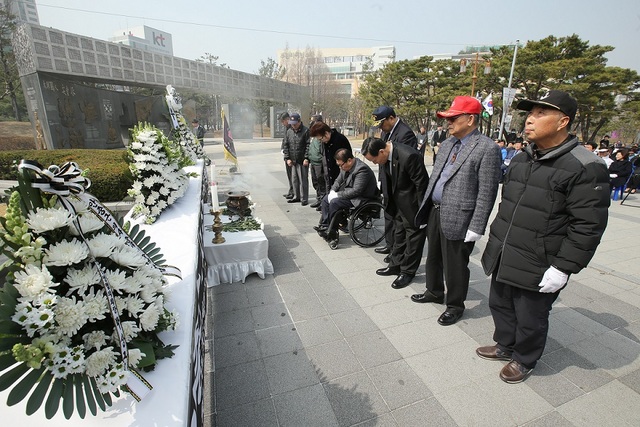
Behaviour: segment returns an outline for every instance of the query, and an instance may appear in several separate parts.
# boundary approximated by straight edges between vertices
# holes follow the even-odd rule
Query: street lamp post
[[[473,61],[473,67],[472,84],[470,96],[474,96],[475,88],[478,77],[477,74],[477,68],[480,61],[479,52],[476,52],[475,57]],[[460,72],[463,73],[466,71],[467,59],[460,59]],[[489,60],[485,61],[484,74],[489,74],[491,70],[491,65]]]

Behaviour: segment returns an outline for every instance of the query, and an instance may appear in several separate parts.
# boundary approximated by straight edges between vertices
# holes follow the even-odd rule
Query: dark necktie
[[[450,164],[454,164],[456,160],[458,154],[461,149],[461,141],[459,140],[457,140],[454,145],[451,152],[450,160]]]

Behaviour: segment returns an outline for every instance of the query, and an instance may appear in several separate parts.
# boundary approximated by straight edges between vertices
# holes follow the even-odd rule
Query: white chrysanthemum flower
[[[143,330],[148,331],[152,331],[156,328],[158,321],[160,317],[160,313],[156,305],[152,303],[140,316],[140,324]]]
[[[91,213],[87,213],[79,217],[78,221],[83,234],[88,234],[96,231],[101,229],[106,225],[98,217]],[[70,226],[70,231],[72,235],[80,235],[74,223]]]
[[[27,264],[24,271],[15,272],[15,283],[14,285],[22,297],[33,299],[45,293],[49,293],[52,288],[58,286],[58,284],[54,282],[52,276],[44,265],[40,268],[32,264]]]
[[[84,290],[88,287],[100,283],[100,276],[97,267],[92,264],[87,264],[81,269],[68,269],[67,274],[64,280],[70,287],[70,291],[75,290],[80,293],[84,293]]]
[[[92,289],[85,297],[85,313],[89,322],[94,322],[97,320],[103,320],[110,311],[107,298],[102,290],[98,290]]]
[[[146,354],[140,351],[139,349],[135,348],[131,348],[128,350],[129,362],[130,365],[135,367]]]
[[[73,265],[80,262],[87,258],[89,254],[89,250],[85,244],[75,239],[71,241],[63,241],[51,246],[45,251],[45,255],[43,261],[44,265],[63,266]]]
[[[124,246],[114,251],[111,255],[110,258],[121,266],[125,266],[133,269],[141,266],[147,263],[146,259],[141,251],[135,248]]]
[[[107,270],[104,275],[108,281],[111,288],[117,291],[122,291],[125,289],[125,285],[126,273],[123,271],[117,270],[113,271],[111,270]]]
[[[142,147],[143,146],[141,142],[133,140],[130,144],[130,148],[133,150],[140,150]]]
[[[139,294],[140,298],[146,303],[150,304],[154,302],[154,300],[155,302],[157,291],[150,286],[143,286]]]
[[[126,342],[127,341],[128,342],[135,338],[141,330],[137,323],[133,321],[125,321],[123,322],[122,323],[122,328],[124,332]]]
[[[140,192],[142,188],[142,183],[139,181],[135,181],[132,186],[132,189],[137,192]]]
[[[106,258],[110,256],[116,246],[117,247],[120,243],[120,239],[116,236],[112,234],[101,233],[91,238],[93,239],[88,240],[88,244],[92,253],[94,257],[99,258],[101,257]]]
[[[95,349],[99,350],[106,345],[107,341],[107,336],[104,331],[100,330],[96,330],[87,333],[82,336],[85,347],[89,349]]]
[[[42,233],[70,225],[73,220],[73,216],[70,212],[60,206],[59,208],[49,208],[47,209],[39,208],[34,212],[29,212],[26,222],[30,230],[31,230],[37,233]]]
[[[119,316],[123,316],[123,312],[126,307],[126,299],[119,296],[114,296],[114,298],[118,312]]]
[[[163,186],[158,190],[161,196],[165,197],[169,194],[170,190],[167,187]]]
[[[62,334],[70,336],[76,333],[80,328],[86,324],[87,318],[84,308],[84,301],[76,301],[75,296],[69,298],[62,297],[58,299],[56,306],[54,309],[54,316],[56,324],[56,329]]]
[[[109,367],[115,363],[116,353],[113,347],[110,346],[95,352],[86,358],[85,363],[86,374],[91,377],[96,377],[105,373],[109,368]]]
[[[36,332],[40,333],[45,332],[53,326],[54,318],[54,313],[51,306],[41,306],[39,307],[35,307],[29,314],[28,319],[24,327],[30,337],[33,337],[34,333]]]
[[[131,296],[126,299],[126,309],[130,314],[133,318],[138,318],[139,313],[141,313],[144,309],[145,303],[139,298],[135,296]]]
[[[141,289],[142,285],[140,281],[137,277],[136,273],[135,271],[133,275],[126,278],[125,283],[124,290],[129,293],[134,294],[138,293]]]
[[[122,367],[122,364],[118,364],[107,372],[104,376],[101,375],[96,377],[96,382],[99,389],[101,393],[111,393],[115,392],[123,385],[127,383],[129,372],[124,370]]]

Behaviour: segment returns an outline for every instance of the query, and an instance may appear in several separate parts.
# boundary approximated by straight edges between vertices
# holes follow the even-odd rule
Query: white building
[[[378,70],[388,63],[395,61],[396,50],[394,46],[380,46],[382,47],[359,48],[319,48],[315,49],[318,55],[316,60],[316,64],[322,64],[324,69],[328,70],[329,78],[337,81],[341,88],[340,93],[348,94],[352,97],[358,92],[359,84],[364,73],[363,67],[367,64],[371,65],[371,70]],[[304,50],[278,50],[277,54],[279,65],[286,65],[288,60],[283,56],[298,56],[304,53]],[[305,84],[303,79],[299,84]],[[313,67],[313,63],[307,66]]]
[[[117,31],[108,41],[127,45],[139,49],[151,52],[164,54],[173,56],[172,36],[170,33],[147,26],[140,26],[132,28]]]
[[[3,5],[9,4],[11,13],[16,16],[18,23],[24,22],[38,25],[40,24],[35,0],[0,0]]]

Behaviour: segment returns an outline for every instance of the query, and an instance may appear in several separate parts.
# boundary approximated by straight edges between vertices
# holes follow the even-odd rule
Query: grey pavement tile
[[[549,320],[549,326],[548,337],[555,339],[561,346],[565,347],[577,342],[587,339],[588,335],[578,331],[574,328],[563,322],[557,319],[552,315]]]
[[[363,308],[388,302],[392,301],[401,300],[411,303],[408,298],[412,292],[409,287],[399,290],[392,289],[390,285],[393,279],[389,280],[387,277],[387,280],[384,284],[378,283],[361,287],[348,289],[349,292],[357,303]]]
[[[394,410],[393,414],[395,418],[400,426],[408,427],[412,426],[419,427],[425,426],[454,427],[458,425],[435,397],[417,403]]]
[[[325,316],[328,314],[326,309],[320,300],[316,295],[311,295],[313,296],[302,298],[297,298],[288,302],[287,305],[294,321],[298,322],[301,321]]]
[[[631,360],[614,351],[610,346],[601,342],[596,337],[573,344],[567,348],[591,362],[595,365],[609,373],[614,377],[620,376],[633,370],[633,366],[630,366]],[[621,340],[626,338],[618,335]]]
[[[275,276],[272,274],[266,274],[264,278],[260,278],[257,274],[253,273],[246,277],[245,280],[244,286],[247,291],[254,288],[273,286],[275,285]]]
[[[305,298],[309,298],[315,296],[315,292],[304,278],[297,280],[289,282],[282,283],[278,283],[278,287],[283,299],[287,304],[296,299]]]
[[[354,424],[353,427],[397,427],[402,426],[397,423],[391,413],[387,413],[375,418],[362,422],[363,423]]]
[[[432,396],[431,391],[404,360],[399,361],[377,366],[367,369],[368,373],[388,407],[392,410],[423,400]]]
[[[337,259],[331,262],[331,270],[333,274],[340,278],[342,274],[355,272],[360,271],[375,270],[376,266],[372,264],[372,259],[368,256],[364,262],[360,256],[360,258],[342,259]]]
[[[413,303],[407,299],[399,299],[362,308],[371,319],[380,329],[384,329],[429,318],[434,318],[440,315],[443,306],[431,304],[421,304]]]
[[[565,377],[549,367],[546,363],[539,361],[536,366],[532,374],[526,381],[526,385],[536,392],[550,404],[554,407],[558,407],[565,403],[581,396],[586,393]]]
[[[610,382],[614,379],[611,375],[588,360],[569,349],[565,348],[545,355],[540,359],[554,370],[564,376],[585,392],[590,392],[605,384]]]
[[[523,427],[570,427],[575,426],[556,411],[552,411],[537,419],[529,422],[523,425]]]
[[[319,383],[315,370],[312,364],[309,360],[304,350],[296,350],[288,352],[265,358],[264,363],[270,387],[271,393],[275,395]]]
[[[640,395],[640,369],[636,369],[636,370],[620,378],[619,377],[619,381]]]
[[[215,313],[221,313],[229,311],[235,311],[249,307],[247,295],[243,286],[238,286],[236,291],[231,292],[227,292],[214,295],[212,299],[211,304],[208,308],[212,310]]]
[[[254,287],[247,287],[246,292],[249,306],[252,307],[277,303],[282,302],[282,298],[278,289],[278,288],[275,284],[270,286]]]
[[[585,306],[575,307],[576,311],[598,322],[611,329],[615,329],[623,327],[640,319],[640,310],[630,304],[628,304],[613,297],[605,297],[597,301],[594,301]]]
[[[230,335],[214,339],[215,357],[215,363],[216,369],[222,368],[259,359],[261,356],[255,331],[245,332],[245,333]]]
[[[505,363],[497,361],[489,361],[481,359],[476,355],[475,350],[478,346],[475,340],[467,337],[464,341],[457,342],[409,357],[404,359],[430,390],[437,395],[450,389],[461,385],[468,384],[475,379],[491,376],[498,382],[498,373]]]
[[[297,332],[297,328],[292,324],[283,325],[256,331],[256,335],[260,350],[263,357],[266,357],[287,352],[292,352],[303,348],[302,342]]]
[[[341,333],[329,316],[325,316],[300,322],[296,322],[295,326],[305,347],[312,347],[318,345],[323,344],[342,339],[343,337]]]
[[[339,425],[322,385],[317,384],[312,386],[299,389],[278,395],[273,398],[279,423],[281,427],[289,426],[293,427],[308,426],[325,426],[330,427]]]
[[[632,390],[618,381],[613,381],[577,399],[571,401],[557,409],[561,415],[576,426],[590,426],[603,425],[620,426],[624,425],[635,426],[640,425],[640,396]]]
[[[275,281],[277,285],[278,285],[281,289],[283,285],[288,284],[306,283],[304,274],[298,270],[294,272],[288,272],[283,274],[275,273]]]
[[[374,331],[379,329],[375,323],[371,321],[367,315],[362,309],[358,308],[353,310],[345,311],[338,313],[331,314],[330,316],[343,335],[347,337],[353,336],[368,332]]]
[[[617,329],[614,331],[640,344],[640,322],[636,321],[625,326]]]
[[[563,345],[559,343],[556,339],[553,338],[548,336],[546,342],[546,344],[544,350],[543,355],[546,354],[551,353],[560,349],[563,348]]]
[[[308,276],[306,277],[309,284],[312,288],[317,294],[324,293],[329,293],[333,292],[344,291],[344,287],[342,285],[339,280],[332,275],[323,277],[321,276]]]
[[[315,288],[317,295],[329,314],[332,314],[355,309],[360,308],[356,301],[353,298],[347,291],[340,287],[338,290],[328,291],[321,291]]]
[[[222,410],[218,412],[215,423],[210,426],[223,427],[253,427],[257,426],[266,427],[278,427],[278,422],[274,405],[272,399],[268,398],[256,402],[252,402],[244,405],[234,407],[226,410]]]
[[[243,309],[237,311],[225,312],[214,315],[213,334],[216,338],[228,335],[236,334],[255,330],[253,318],[250,309]]]
[[[385,404],[378,392],[375,386],[364,371],[350,375],[345,376],[323,384],[327,396],[340,426],[348,426],[372,419],[389,412],[389,408]]]
[[[401,356],[384,334],[381,331],[377,330],[372,332],[361,334],[346,338],[349,345],[363,367],[367,368],[384,364],[401,359]]]
[[[283,303],[277,303],[279,304],[274,304],[251,308],[251,313],[255,323],[256,330],[292,323],[292,321],[287,311],[286,305]]]
[[[609,328],[587,316],[573,309],[568,309],[559,311],[553,315],[553,321],[559,320],[581,333],[588,336],[593,336],[602,334],[611,330]]]
[[[468,426],[512,426],[517,424],[510,414],[508,405],[503,404],[473,381],[469,380],[466,384],[461,384],[442,393],[436,393],[436,398],[457,425]],[[507,385],[498,379],[503,384]]]
[[[221,284],[213,286],[209,286],[207,290],[209,295],[211,295],[212,298],[216,295],[228,292],[233,292],[238,290],[241,285],[240,285],[236,283],[231,283],[233,284]]]
[[[470,340],[469,336],[464,333],[461,329],[455,326],[442,326],[438,324],[435,318],[430,318],[425,320],[404,324],[382,330],[403,357],[409,357],[460,342]]]
[[[620,334],[616,331],[611,331],[594,338],[600,343],[623,357],[628,361],[628,365],[635,369],[640,368],[640,344],[633,340],[628,338],[625,336]]]
[[[250,362],[232,366],[225,368],[217,369],[215,373],[216,394],[217,408],[221,410],[264,399],[270,396],[268,380],[262,359]]]
[[[323,383],[355,372],[362,371],[362,367],[348,345],[346,341],[340,340],[306,349],[307,355],[313,364],[319,379]]]

